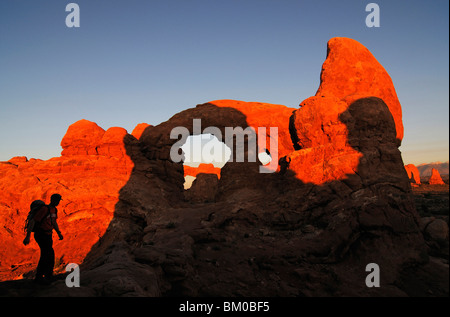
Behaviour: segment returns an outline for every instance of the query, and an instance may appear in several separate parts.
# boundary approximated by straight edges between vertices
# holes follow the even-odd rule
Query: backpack
[[[42,207],[46,206],[45,202],[41,200],[36,200],[32,202],[30,206],[30,210],[26,219],[24,227],[24,231],[27,232],[27,228],[30,221],[34,218],[36,214]],[[39,223],[36,222],[33,227],[31,231],[34,233],[39,226]]]

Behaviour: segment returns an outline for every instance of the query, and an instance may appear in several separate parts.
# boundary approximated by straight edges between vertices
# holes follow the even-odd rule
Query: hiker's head
[[[63,197],[59,194],[54,194],[51,196],[51,200],[50,204],[53,206],[58,206],[62,198]]]

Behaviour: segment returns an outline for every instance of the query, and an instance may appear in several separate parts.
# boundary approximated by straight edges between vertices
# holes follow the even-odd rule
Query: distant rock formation
[[[195,167],[184,164],[184,176],[185,180],[184,187],[186,189],[190,189],[198,174],[215,174],[218,181],[220,178],[221,168],[213,166],[215,165],[211,163],[205,164],[207,163],[200,163],[199,166]],[[186,193],[185,196],[186,197],[191,200],[189,197],[190,197],[191,193]],[[198,192],[198,189],[193,190]]]
[[[412,184],[415,184],[420,185],[421,183],[419,170],[417,168],[414,164],[409,164],[405,166],[405,168],[406,170],[409,178]]]
[[[418,169],[422,177],[426,177],[431,176],[431,171],[433,168],[437,169],[441,176],[442,175],[449,175],[449,163],[448,161],[446,162],[437,162],[421,164],[417,166]]]
[[[15,164],[15,165],[18,164],[28,162],[28,158],[24,156],[20,156],[18,157],[14,157],[8,161],[8,163]]]
[[[194,167],[184,164],[184,176],[191,176],[195,177],[199,174],[202,173],[209,174],[213,174],[217,175],[218,179],[220,179],[220,173],[221,169],[217,167],[210,163],[200,163],[198,167]]]
[[[432,169],[431,176],[429,180],[429,184],[434,185],[441,185],[445,184],[442,179],[437,169],[433,168]]]

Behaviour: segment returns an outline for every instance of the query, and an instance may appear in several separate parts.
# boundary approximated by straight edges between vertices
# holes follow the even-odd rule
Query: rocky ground
[[[429,217],[433,216],[444,220],[448,222],[449,212],[449,185],[448,183],[444,185],[436,185],[422,184],[419,186],[413,186],[412,188],[416,205],[416,209],[421,217]]]
[[[442,258],[444,262],[448,265],[449,255],[448,233],[449,215],[449,184],[438,185],[420,184],[422,185],[413,187],[414,198],[417,209],[421,218],[421,227],[428,246],[430,248],[429,253],[435,256]]]
[[[348,267],[338,268],[332,264],[322,263],[309,263],[297,255],[293,246],[303,239],[312,239],[320,230],[320,224],[301,225],[301,214],[287,214],[279,201],[262,206],[267,211],[257,214],[254,203],[261,197],[254,197],[254,201],[249,201],[245,204],[232,206],[226,203],[212,206],[208,203],[188,205],[153,214],[152,226],[145,227],[141,241],[136,241],[132,250],[120,242],[110,245],[103,256],[97,258],[86,275],[81,269],[81,289],[67,288],[64,283],[65,274],[61,272],[51,286],[37,285],[30,279],[0,282],[0,296],[101,296],[142,295],[136,284],[119,274],[139,265],[143,273],[141,277],[148,280],[148,287],[156,286],[154,290],[160,296],[194,295],[199,296],[314,296],[341,296],[343,268],[352,272],[356,268]],[[406,267],[394,285],[386,285],[383,295],[402,296],[448,296],[448,280],[441,278],[448,275],[448,220],[449,216],[448,185],[423,185],[414,188],[414,198],[421,214],[422,228],[430,254],[428,264]],[[111,261],[109,284],[101,282],[98,290],[83,287],[84,282],[90,284],[96,279],[95,267]],[[162,270],[167,282],[158,278],[159,274],[149,275],[146,266]],[[434,230],[429,226],[441,219],[447,224],[447,229],[436,224]],[[360,287],[353,295],[363,296]],[[114,259],[121,258],[120,264],[114,264]],[[32,278],[32,270],[27,277]],[[279,210],[273,214],[273,208]]]

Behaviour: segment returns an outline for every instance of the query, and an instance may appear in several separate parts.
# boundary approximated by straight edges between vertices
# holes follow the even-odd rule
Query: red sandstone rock
[[[354,174],[358,167],[359,160],[362,155],[348,144],[348,130],[346,125],[340,121],[340,117],[348,108],[347,104],[332,96],[328,97],[319,97],[315,96],[307,99],[300,104],[300,109],[296,110],[294,117],[295,128],[301,150],[293,152],[290,156],[292,160],[290,167],[291,170],[295,171],[297,178],[307,183],[321,184],[328,181],[343,179],[350,174]]]
[[[184,165],[184,176],[191,176],[195,177],[199,174],[201,173],[208,174],[215,174],[220,180],[220,173],[221,169],[217,167],[216,167],[212,164],[208,164],[202,163],[197,167],[193,167],[186,165]]]
[[[391,112],[395,122],[397,134],[397,138],[401,141],[403,136],[402,110],[391,78],[384,68],[376,59],[367,48],[358,42],[352,39],[340,37],[329,39],[327,57],[322,67],[320,86],[316,94],[317,97],[326,96],[334,96],[345,101],[349,104],[355,100],[360,98],[373,96],[382,99],[386,104]]]
[[[29,161],[28,160],[27,157],[23,156],[18,156],[20,157],[15,157],[7,161],[10,163],[15,164],[25,163]]]
[[[409,164],[405,166],[405,170],[406,170],[411,183],[419,185],[420,184],[421,184],[420,178],[420,174],[418,169],[417,168],[414,164]]]
[[[152,126],[146,123],[140,123],[134,128],[131,134],[132,135],[137,139],[139,140],[141,136],[145,129]]]
[[[24,158],[14,158],[7,163],[0,164],[0,226],[6,230],[0,230],[0,240],[3,244],[0,248],[0,279],[15,277],[36,267],[39,255],[38,247],[34,240],[26,248],[22,243],[24,237],[23,225],[29,210],[30,203],[36,199],[42,199],[48,204],[52,193],[59,193],[64,197],[58,209],[59,225],[65,239],[60,241],[54,236],[54,246],[58,262],[65,263],[81,263],[93,246],[105,232],[115,212],[115,206],[119,199],[119,191],[126,183],[134,166],[125,149],[136,141],[121,128],[112,128],[105,131],[93,122],[82,120],[70,126],[61,143],[64,149],[62,156],[45,161],[32,159],[28,161]],[[9,269],[11,265],[15,265],[15,269],[12,273]]]
[[[440,174],[437,169],[433,168],[432,171],[431,176],[429,180],[429,184],[436,185],[441,185],[445,184],[442,179],[440,175]]]
[[[126,151],[132,160],[133,166],[118,158],[105,155],[80,155],[76,153],[91,149],[91,142],[81,142],[83,146],[75,149],[68,142],[65,147],[78,155],[19,165],[0,164],[0,177],[9,179],[6,187],[0,181],[0,190],[7,189],[0,206],[7,231],[0,231],[10,248],[5,254],[21,253],[20,242],[14,243],[19,235],[10,220],[22,212],[13,203],[23,198],[28,203],[32,195],[47,198],[56,190],[69,199],[62,206],[61,229],[67,228],[68,237],[85,242],[82,247],[89,245],[102,230],[106,231],[84,259],[82,274],[84,294],[110,296],[403,296],[409,290],[400,283],[412,275],[404,276],[405,267],[418,267],[426,261],[426,251],[409,183],[398,148],[398,132],[391,107],[378,97],[357,98],[332,94],[307,99],[292,117],[290,108],[274,105],[233,101],[216,101],[183,111],[157,126],[146,129],[137,143],[135,138],[124,137]],[[176,141],[169,137],[173,127],[182,126],[192,131],[193,118],[201,118],[203,127],[216,126],[223,134],[225,127],[279,127],[280,154],[292,156],[291,166],[285,174],[264,174],[258,172],[259,162],[228,162],[221,170],[221,180],[214,175],[200,174],[192,192],[195,205],[184,200],[183,181],[183,164],[170,161],[169,151]],[[382,288],[367,288],[364,282],[367,276],[364,265],[375,261],[382,270]],[[69,294],[64,282],[50,286],[38,295],[54,295]],[[95,220],[107,222],[97,214],[114,209],[114,216],[107,230]],[[57,255],[64,254],[64,261],[72,261],[70,250],[81,246],[75,243],[68,248],[57,249]],[[338,81],[322,72],[322,83]],[[95,143],[96,148],[102,144],[103,135]],[[12,183],[17,179],[23,179],[24,183]],[[24,188],[34,188],[28,194]]]
[[[61,145],[63,149],[62,156],[85,155],[98,155],[97,148],[100,144],[103,136],[105,134],[105,130],[98,126],[96,123],[84,119],[73,123],[75,124],[70,125],[66,133],[61,142]]]
[[[262,127],[266,127],[266,142],[262,144],[261,148],[265,147],[270,148],[270,127],[278,127],[278,157],[284,156],[290,153],[293,149],[293,145],[290,137],[289,126],[289,121],[295,108],[292,108],[280,105],[256,102],[248,102],[233,100],[215,100],[208,103],[218,107],[234,109],[244,115],[248,126],[255,128]],[[230,123],[230,127],[235,127]]]
[[[97,151],[99,155],[109,156],[113,157],[120,158],[126,155],[126,151],[124,143],[124,138],[128,136],[127,132],[124,128],[116,127],[112,127],[105,132],[97,148]]]
[[[349,128],[347,122],[342,119],[353,116],[348,110],[361,100],[368,100],[372,97],[380,98],[387,106],[393,119],[397,139],[401,140],[403,136],[403,130],[401,110],[392,81],[385,70],[365,47],[352,39],[344,38],[333,38],[328,43],[328,51],[327,58],[322,67],[320,86],[315,96],[308,98],[301,103],[299,109],[295,111],[291,125],[291,137],[298,150],[290,154],[292,161],[289,168],[296,173],[296,177],[304,182],[318,184],[335,180],[342,180],[353,174],[357,173],[361,157],[360,148],[351,145],[348,139]],[[373,128],[373,136],[368,135],[368,143],[372,137],[390,139],[387,135],[381,137],[379,129]],[[376,109],[381,111],[377,120],[390,120],[387,115],[381,114],[382,110]],[[360,118],[370,124],[373,124],[364,117],[370,114],[359,114]]]

